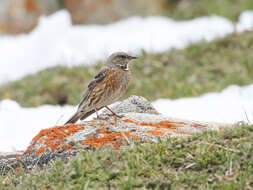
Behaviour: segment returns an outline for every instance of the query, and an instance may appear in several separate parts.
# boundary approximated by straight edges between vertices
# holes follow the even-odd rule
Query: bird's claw
[[[94,119],[99,120],[109,120],[107,119],[109,118],[105,117],[98,116]]]
[[[108,114],[110,118],[111,117],[114,116],[118,118],[123,118],[124,116],[125,115],[112,114]]]

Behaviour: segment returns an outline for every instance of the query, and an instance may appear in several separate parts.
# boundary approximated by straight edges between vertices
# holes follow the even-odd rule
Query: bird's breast
[[[114,68],[108,72],[108,77],[106,77],[107,82],[105,81],[107,90],[108,89],[112,89],[112,91],[117,92],[122,92],[122,93],[127,89],[128,85],[129,81],[130,83],[131,76],[129,71],[123,71],[122,69]]]
[[[111,68],[107,73],[104,79],[95,87],[90,96],[89,103],[88,105],[93,107],[96,108],[103,107],[103,106],[111,104],[119,100],[119,99],[126,90],[128,86],[129,82],[131,78],[131,75],[129,71],[124,71],[121,69],[115,68]]]

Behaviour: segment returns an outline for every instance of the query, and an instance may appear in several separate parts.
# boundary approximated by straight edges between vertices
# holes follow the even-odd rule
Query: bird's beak
[[[137,59],[139,57],[131,56],[130,55],[130,59]]]

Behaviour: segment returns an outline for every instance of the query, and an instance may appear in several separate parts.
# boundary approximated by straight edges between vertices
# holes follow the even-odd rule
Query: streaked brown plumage
[[[104,67],[95,77],[89,84],[87,89],[84,94],[76,112],[65,124],[77,122],[79,119],[82,120],[86,118],[90,115],[96,112],[100,109],[115,102],[119,99],[126,90],[129,82],[131,78],[131,74],[128,65],[129,61],[137,58],[127,54],[123,52],[118,52],[111,55],[107,60]]]

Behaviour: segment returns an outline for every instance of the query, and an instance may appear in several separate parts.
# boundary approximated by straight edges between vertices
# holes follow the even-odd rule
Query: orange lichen
[[[66,149],[70,151],[72,150],[72,146],[70,145],[62,145],[62,146],[58,148],[58,152],[62,152]]]
[[[154,136],[164,136],[164,132],[157,130],[148,130],[147,132],[152,134]]]
[[[24,154],[30,153],[32,151],[33,147],[34,144],[33,144],[31,145],[30,145],[26,151],[25,150]]]
[[[129,119],[122,120],[125,122],[130,123],[138,124],[138,122],[133,121]]]
[[[205,128],[206,126],[207,125],[197,124],[191,124],[192,127],[199,128]]]
[[[135,138],[133,139],[138,139],[139,137],[135,135],[131,134],[133,133],[127,132],[123,132],[123,134],[124,134],[128,137]]]
[[[36,156],[40,156],[39,155],[45,152],[45,148],[43,147],[41,147],[37,150],[36,155]]]
[[[123,143],[124,135],[127,137],[131,137],[137,139],[138,137],[134,135],[133,135],[129,132],[113,132],[109,130],[103,129],[97,129],[97,131],[104,135],[102,136],[104,137],[97,137],[91,136],[81,142],[82,145],[94,146],[92,147],[96,148],[102,146],[104,146],[108,144],[112,144],[115,150],[118,150],[119,148]]]
[[[175,122],[175,123],[183,125],[187,125],[187,123],[183,122]]]
[[[105,126],[105,123],[98,123],[95,125],[101,126]]]
[[[131,123],[142,126],[147,126],[159,128],[170,129],[176,129],[176,128],[181,126],[181,125],[185,123],[181,122],[176,122],[162,121],[158,123],[144,122],[136,122],[129,119],[122,120],[125,122],[130,123]]]
[[[110,122],[110,125],[115,125],[115,122]]]
[[[56,126],[52,128],[48,129],[45,129],[41,130],[39,134],[33,138],[32,143],[25,152],[25,154],[29,153],[31,152],[33,148],[35,143],[38,141],[42,141],[41,144],[42,142],[45,146],[44,147],[40,147],[38,151],[36,152],[36,156],[38,156],[45,151],[45,148],[50,148],[52,152],[61,148],[66,148],[69,150],[73,148],[69,146],[71,145],[66,145],[62,142],[60,141],[62,140],[73,134],[74,134],[79,131],[84,129],[84,125],[81,125],[71,124],[62,127],[60,126]]]
[[[139,125],[144,126],[149,126],[156,127],[158,125],[154,123],[142,122],[140,122]]]
[[[15,159],[18,159],[22,156],[19,155],[15,157],[17,158]]]
[[[159,121],[159,126],[160,128],[171,129],[175,129],[180,126],[178,125],[177,125],[174,123],[166,121],[161,121],[160,123]]]
[[[66,148],[68,150],[72,150],[72,146],[70,145],[64,145],[63,148]]]
[[[108,130],[106,129],[101,128],[99,129],[95,130],[99,132],[102,133],[108,133]]]
[[[25,152],[25,154],[30,153],[33,149],[33,148],[36,143],[40,143],[41,147],[36,151],[36,157],[45,152],[48,147],[52,152],[58,151],[61,152],[65,150],[72,150],[72,145],[67,145],[62,141],[71,135],[79,131],[84,129],[84,125],[70,124],[65,126],[56,126],[52,128],[48,129],[41,130],[39,134],[33,138],[32,143]],[[112,144],[115,149],[119,149],[123,141],[127,140],[127,137],[130,137],[136,139],[139,137],[134,135],[129,132],[113,132],[106,129],[101,128],[97,130],[101,136],[98,137],[90,136],[85,140],[82,141],[81,144],[96,147],[103,146],[107,144]],[[141,126],[145,126],[154,127],[154,130],[148,130],[147,132],[155,136],[163,136],[166,134],[159,129],[167,129],[174,130],[178,127],[181,127],[186,124],[182,122],[162,121],[158,123],[146,122],[139,122],[133,121],[129,119],[125,119],[124,122],[130,123]],[[87,124],[93,126],[104,126],[107,124],[102,122],[98,124],[95,120],[87,122]],[[193,124],[192,127],[199,127],[201,126]],[[114,125],[114,122],[110,122],[110,125]],[[183,131],[179,133],[184,133]]]
[[[96,120],[92,120],[92,121],[86,123],[94,127],[99,125],[96,123]],[[101,124],[100,122],[99,124]]]

